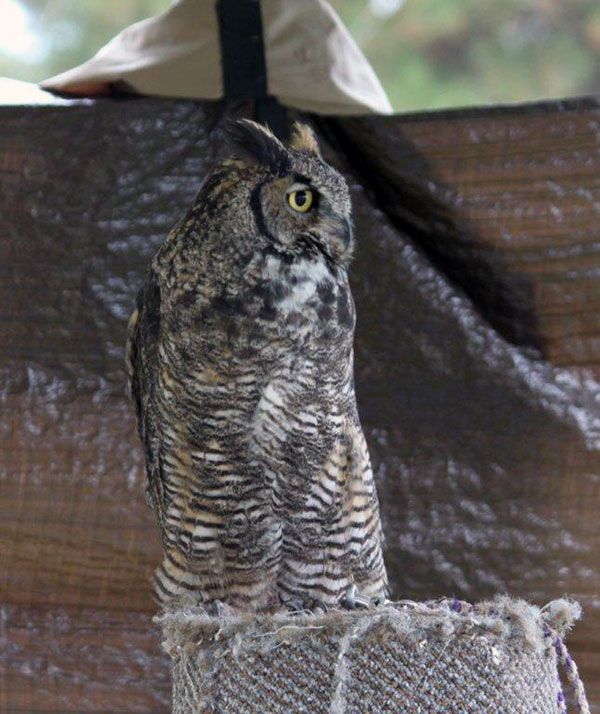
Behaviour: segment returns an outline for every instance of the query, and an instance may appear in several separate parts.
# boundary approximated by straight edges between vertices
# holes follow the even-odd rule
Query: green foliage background
[[[597,92],[600,88],[600,2],[596,0],[404,0],[330,0],[377,71],[396,110],[407,110],[560,97]],[[3,51],[0,38],[0,75],[32,81],[38,81],[84,61],[124,27],[138,20],[166,9],[169,0],[19,0],[30,11],[32,28],[43,41],[43,52],[36,58],[18,58]]]

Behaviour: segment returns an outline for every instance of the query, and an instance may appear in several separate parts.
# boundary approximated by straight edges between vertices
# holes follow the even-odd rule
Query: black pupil
[[[300,207],[304,206],[308,199],[307,195],[305,191],[298,191],[297,193],[296,191],[295,199],[296,205]]]

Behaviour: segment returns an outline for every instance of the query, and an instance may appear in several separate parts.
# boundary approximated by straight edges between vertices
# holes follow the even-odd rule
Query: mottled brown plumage
[[[381,550],[382,538],[377,499],[368,453],[357,412],[353,380],[353,338],[355,315],[346,272],[352,252],[350,201],[345,179],[322,160],[311,129],[297,125],[289,147],[284,147],[267,129],[243,119],[230,129],[238,158],[227,160],[207,177],[191,210],[171,232],[156,255],[130,321],[127,350],[130,391],[136,406],[140,435],[145,448],[148,496],[158,516],[165,557],[155,577],[155,594],[162,604],[189,592],[203,602],[217,600],[248,610],[263,609],[284,602],[338,604],[354,586],[366,597],[383,597],[387,586]]]

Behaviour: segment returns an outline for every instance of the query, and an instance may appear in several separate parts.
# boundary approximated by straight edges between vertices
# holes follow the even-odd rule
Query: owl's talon
[[[222,618],[226,614],[225,609],[226,611],[225,604],[220,600],[217,599],[209,601],[203,603],[203,606],[207,613],[208,614],[213,617]]]
[[[382,607],[387,606],[393,604],[393,601],[386,597],[378,597],[373,600],[373,604],[377,607]]]
[[[369,598],[360,595],[356,586],[353,582],[347,589],[343,599],[341,600],[340,604],[343,608],[351,610],[360,609],[366,609],[370,607],[371,602]]]
[[[314,599],[309,599],[303,600],[298,598],[296,599],[291,599],[283,601],[282,602],[291,615],[306,614],[324,614],[328,612],[327,605],[322,601]]]
[[[283,606],[287,609],[290,614],[299,614],[306,610],[304,603],[301,599],[289,599],[287,600],[281,600]]]
[[[328,610],[328,606],[323,601],[317,600],[313,600],[311,604],[310,611],[314,614],[327,614]]]

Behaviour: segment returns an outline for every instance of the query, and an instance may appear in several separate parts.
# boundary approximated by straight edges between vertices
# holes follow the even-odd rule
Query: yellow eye
[[[313,203],[313,193],[309,188],[290,192],[287,197],[290,207],[297,212],[304,213],[310,209]]]

